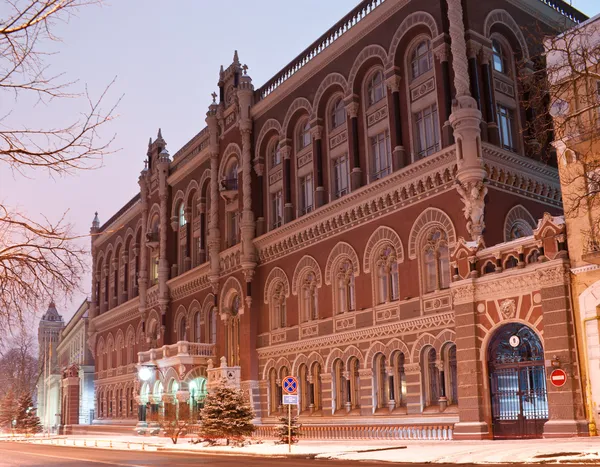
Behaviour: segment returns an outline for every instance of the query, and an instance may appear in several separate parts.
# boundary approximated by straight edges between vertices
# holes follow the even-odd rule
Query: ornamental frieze
[[[387,117],[387,106],[383,106],[383,107],[373,112],[367,116],[367,124],[369,127],[372,126]]]
[[[329,145],[330,149],[332,149],[338,146],[347,141],[347,130],[345,130],[333,136],[329,139]]]
[[[410,90],[411,96],[411,102],[414,102],[435,90],[435,81],[433,77],[432,77],[420,85],[415,87]]]

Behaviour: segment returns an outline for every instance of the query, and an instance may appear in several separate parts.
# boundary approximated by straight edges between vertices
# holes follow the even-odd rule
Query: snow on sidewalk
[[[306,440],[292,446],[292,455],[296,455],[345,460],[366,460],[411,463],[482,463],[545,462],[575,462],[600,463],[600,438],[551,439],[511,441],[446,441],[442,442],[406,441],[320,441]],[[67,437],[44,438],[38,437],[28,440],[31,442],[72,446],[155,451],[160,450],[170,450],[203,453],[216,453],[237,455],[288,456],[288,445],[277,445],[272,441],[265,441],[241,447],[227,446],[207,446],[191,443],[189,438],[182,438],[174,445],[169,438],[154,436],[127,436],[123,435],[109,436],[71,435]]]

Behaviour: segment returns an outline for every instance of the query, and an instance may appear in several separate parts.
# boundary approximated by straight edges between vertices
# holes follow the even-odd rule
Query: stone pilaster
[[[355,99],[356,96],[352,96],[349,100],[345,101],[346,107],[346,111],[348,118],[348,136],[350,153],[351,157],[352,167],[350,179],[351,183],[351,188],[353,191],[359,188],[362,183],[362,170],[360,164],[359,137],[358,124],[358,118],[359,104]]]
[[[218,123],[216,115],[217,105],[213,103],[208,110],[206,121],[209,132],[210,181],[210,193],[211,201],[209,218],[208,250],[210,265],[210,270],[209,277],[214,295],[218,293],[218,287],[220,268],[219,256],[220,248],[219,213],[218,167],[219,144],[218,139]]]
[[[170,157],[166,148],[163,148],[159,155],[157,166],[159,183],[158,188],[160,205],[159,226],[160,224],[159,245],[158,282],[158,302],[161,314],[161,333],[160,338],[163,344],[165,343],[165,317],[168,310],[169,294],[167,282],[169,278],[170,269],[167,251],[167,237],[169,217],[169,208],[168,204],[169,192],[169,188],[167,180],[170,162]]]
[[[142,220],[141,231],[141,240],[142,244],[139,246],[140,250],[140,263],[138,283],[139,301],[138,309],[141,316],[142,323],[145,323],[147,316],[147,295],[149,270],[148,257],[148,248],[145,241],[147,232],[149,203],[148,200],[148,170],[144,169],[141,174],[138,181],[140,187],[141,203],[141,216]],[[141,342],[145,342],[144,338]]]
[[[422,412],[423,408],[423,401],[422,378],[420,363],[415,363],[413,364],[405,364],[405,372],[407,392],[406,395],[406,405],[408,414],[418,414]]]
[[[359,369],[358,373],[359,377],[360,391],[359,389],[360,402],[359,400],[360,407],[360,411],[361,415],[369,416],[373,414],[374,407],[373,406],[373,373],[372,369],[368,368],[366,369]]]
[[[386,78],[386,85],[390,93],[392,102],[392,111],[388,112],[389,116],[389,126],[391,135],[392,149],[392,162],[394,170],[402,168],[410,163],[407,156],[403,143],[400,94],[401,86],[401,76],[392,69],[393,73]]]

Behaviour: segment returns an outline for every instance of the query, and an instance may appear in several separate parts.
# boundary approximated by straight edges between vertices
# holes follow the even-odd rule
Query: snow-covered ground
[[[495,441],[445,441],[441,442],[409,441],[304,441],[292,446],[292,455],[313,456],[317,458],[327,458],[347,460],[371,460],[408,463],[414,462],[425,463],[459,463],[566,462],[600,463],[600,437],[595,438],[578,438],[559,440]],[[199,444],[191,444],[190,439],[182,438],[175,446],[169,438],[145,436],[74,436],[46,438],[37,435],[28,442],[84,447],[94,447],[112,449],[129,449],[155,451],[164,449],[203,453],[219,453],[236,455],[284,456],[289,454],[287,445],[276,445],[271,441],[258,442],[242,447],[214,446],[210,447]],[[0,438],[7,439],[7,435]]]

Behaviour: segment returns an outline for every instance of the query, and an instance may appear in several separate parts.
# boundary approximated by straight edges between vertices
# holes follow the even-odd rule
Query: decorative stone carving
[[[504,320],[513,319],[516,315],[516,302],[512,299],[508,299],[503,301],[500,305],[500,313]]]
[[[467,221],[467,229],[471,235],[472,240],[477,240],[482,234],[485,225],[484,220],[485,199],[488,189],[482,181],[463,183],[456,181],[457,190],[464,204],[463,212]]]

